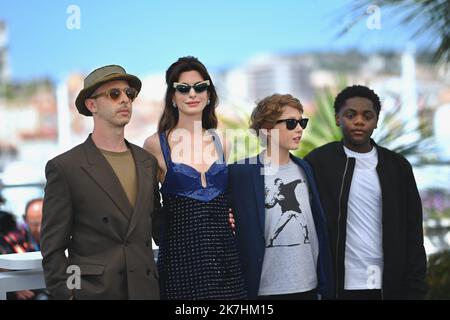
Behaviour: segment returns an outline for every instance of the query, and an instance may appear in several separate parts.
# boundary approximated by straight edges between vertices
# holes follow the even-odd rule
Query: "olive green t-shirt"
[[[113,152],[99,149],[105,157],[113,169],[121,184],[132,207],[134,208],[137,194],[137,181],[136,168],[132,153],[130,149],[124,152]]]

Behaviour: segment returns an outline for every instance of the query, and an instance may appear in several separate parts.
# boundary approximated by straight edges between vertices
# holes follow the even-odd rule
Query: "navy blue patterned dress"
[[[167,138],[164,133],[160,133],[159,137],[167,168],[167,172],[161,190],[165,215],[158,257],[158,266],[160,278],[161,299],[185,299],[189,300],[206,299],[245,299],[246,295],[237,248],[236,241],[228,222],[228,201],[225,193],[228,182],[228,170],[223,158],[214,162],[205,174],[207,184],[206,188],[202,186],[200,172],[185,164],[172,162]],[[219,138],[214,134],[214,140],[218,154],[223,155],[222,149]]]

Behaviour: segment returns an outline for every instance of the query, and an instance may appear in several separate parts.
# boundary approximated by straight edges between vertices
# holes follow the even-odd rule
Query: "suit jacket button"
[[[146,272],[147,276],[151,275],[150,274],[150,270],[148,268]]]
[[[121,269],[118,273],[119,275],[123,275],[124,271],[122,270]]]
[[[103,223],[107,224],[109,221],[107,217],[103,217],[102,219]]]

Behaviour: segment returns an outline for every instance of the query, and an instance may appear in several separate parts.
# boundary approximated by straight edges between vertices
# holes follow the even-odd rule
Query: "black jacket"
[[[372,141],[378,152],[378,164],[376,168],[381,186],[382,200],[382,237],[384,260],[382,287],[382,295],[384,299],[422,299],[426,292],[425,276],[426,272],[426,257],[423,244],[422,207],[420,198],[410,163],[402,156],[385,148],[378,146]],[[314,150],[304,158],[312,165],[320,196],[321,202],[327,216],[336,283],[336,297],[340,296],[344,288],[344,265],[346,234],[347,209],[350,187],[355,164],[355,158],[347,157],[343,148],[343,142],[332,142]]]

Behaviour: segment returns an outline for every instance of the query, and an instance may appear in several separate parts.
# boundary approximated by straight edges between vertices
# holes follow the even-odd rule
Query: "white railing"
[[[6,296],[7,292],[11,292],[25,290],[41,289],[46,287],[42,267],[42,256],[40,251],[34,252],[15,254],[8,254],[0,255],[0,300],[6,300]],[[156,261],[158,253],[158,249],[153,249],[153,253]],[[6,270],[1,273],[1,269]]]
[[[34,252],[15,254],[8,254],[0,255],[0,269],[5,269],[5,272],[0,272],[0,300],[6,300],[6,296],[7,292],[11,292],[23,290],[41,289],[45,288],[45,284],[42,267],[42,256],[40,251]]]

